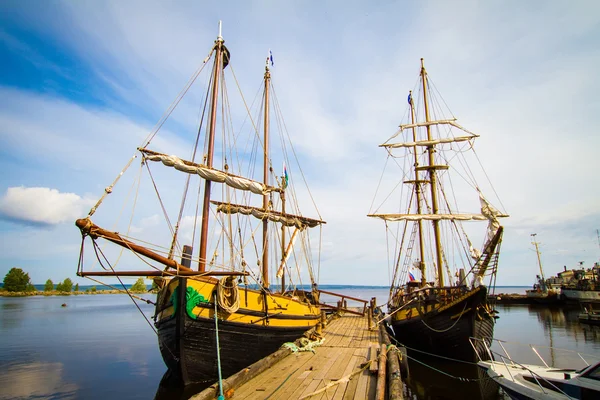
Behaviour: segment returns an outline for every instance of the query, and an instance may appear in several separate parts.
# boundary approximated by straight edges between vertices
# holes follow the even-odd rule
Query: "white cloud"
[[[83,215],[85,211],[93,205],[93,201],[89,199],[83,199],[79,195],[72,193],[62,193],[55,189],[39,187],[9,187],[0,200],[0,213],[7,219],[31,224],[54,225],[69,221],[70,222]]]

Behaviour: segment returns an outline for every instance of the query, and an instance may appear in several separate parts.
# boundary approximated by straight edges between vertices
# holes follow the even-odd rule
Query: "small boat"
[[[591,325],[600,325],[600,310],[594,310],[592,302],[586,306],[583,306],[583,312],[578,315],[578,320],[583,323]]]
[[[228,110],[232,101],[226,92],[225,73],[232,70],[230,52],[226,46],[219,26],[219,34],[202,65],[173,104],[177,105],[204,69],[206,93],[199,99],[198,126],[188,135],[175,138],[168,128],[170,109],[86,217],[75,221],[83,236],[80,260],[84,260],[84,243],[92,242],[97,263],[103,270],[85,268],[81,261],[77,275],[87,277],[115,277],[140,276],[153,278],[159,289],[156,299],[154,321],[160,349],[165,365],[185,383],[213,382],[220,377],[227,377],[277,350],[283,343],[296,340],[320,321],[319,292],[315,278],[319,258],[314,253],[321,236],[308,233],[325,223],[320,217],[310,218],[301,215],[299,205],[304,186],[291,178],[303,174],[278,107],[271,78],[272,55],[268,56],[261,81],[262,99],[252,104],[238,99],[241,110],[237,114]],[[100,228],[100,224],[113,224],[120,208],[99,206],[127,195],[133,205],[130,218],[120,220],[119,230]],[[114,186],[120,180],[132,176],[131,188]],[[137,173],[133,173],[129,168],[137,157],[141,160]],[[182,130],[181,122],[174,121],[170,127]],[[273,130],[270,121],[273,117],[278,122]],[[185,154],[170,155],[173,148]],[[230,86],[238,84],[234,74]],[[135,266],[125,271],[122,265]]]
[[[488,299],[488,293],[494,288],[503,230],[498,218],[509,216],[492,206],[483,194],[484,188],[477,181],[486,177],[473,147],[477,135],[465,129],[443,111],[439,111],[445,102],[434,95],[429,78],[421,58],[419,93],[409,92],[406,121],[393,136],[381,145],[388,153],[387,167],[400,170],[384,170],[382,177],[389,176],[390,190],[384,193],[382,202],[374,207],[368,216],[385,220],[389,264],[394,266],[388,306],[389,319],[395,340],[407,348],[473,362],[475,358],[469,343],[469,337],[487,338],[493,336],[496,312]],[[484,221],[488,226],[467,235],[467,227],[462,224],[468,221]],[[393,213],[383,213],[378,210],[400,205]],[[492,185],[486,182],[487,191],[494,192]],[[472,244],[477,240],[481,247]]]
[[[504,346],[507,342],[495,339],[503,350],[503,354],[491,351],[489,347],[489,358],[496,361],[479,360],[478,366],[486,371],[487,375],[496,382],[511,399],[582,399],[600,399],[600,360],[588,363],[582,354],[576,353],[586,365],[583,369],[558,368],[548,365],[535,348],[530,345],[531,350],[539,359],[543,365],[535,364],[521,364],[510,357]]]
[[[544,304],[556,304],[560,302],[560,290],[549,285],[544,275],[539,248],[539,243],[535,241],[536,233],[531,234],[536,251],[540,275],[536,275],[536,282],[533,287],[534,288],[526,291],[526,295],[528,299],[535,303]]]

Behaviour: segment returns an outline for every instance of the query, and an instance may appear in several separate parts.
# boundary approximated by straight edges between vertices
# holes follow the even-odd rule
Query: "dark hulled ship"
[[[390,161],[385,165],[400,166],[400,172],[384,171],[382,177],[391,176],[392,190],[369,216],[383,219],[386,223],[390,264],[394,267],[388,305],[388,318],[396,340],[411,350],[465,360],[476,360],[476,352],[485,357],[483,342],[469,338],[482,339],[487,342],[492,339],[496,313],[488,302],[488,292],[494,288],[503,229],[497,218],[508,216],[495,209],[484,196],[470,163],[480,164],[474,152],[473,142],[478,136],[459,125],[455,118],[442,115],[445,102],[432,96],[431,85],[421,59],[419,93],[409,92],[407,120],[393,136],[380,146],[386,149]],[[487,229],[467,235],[469,228],[462,225],[470,221],[487,221]],[[389,202],[401,207],[398,213],[379,213]],[[478,249],[472,243],[477,235],[482,244]],[[480,212],[463,212],[476,207]],[[398,175],[405,186],[397,184]],[[467,197],[468,189],[474,194]]]

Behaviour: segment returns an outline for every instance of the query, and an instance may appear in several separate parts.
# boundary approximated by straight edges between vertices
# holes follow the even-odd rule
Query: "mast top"
[[[217,41],[222,42],[224,41],[222,35],[222,22],[223,21],[219,20],[219,32],[218,34]]]

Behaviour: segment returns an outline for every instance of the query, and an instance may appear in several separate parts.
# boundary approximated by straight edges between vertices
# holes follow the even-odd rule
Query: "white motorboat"
[[[494,380],[503,389],[504,393],[512,399],[600,399],[600,358],[590,363],[581,353],[576,353],[587,366],[581,369],[571,369],[555,368],[547,363],[533,346],[529,346],[542,363],[542,365],[530,364],[522,364],[511,358],[503,344],[507,342],[494,339],[504,353],[495,352],[488,346],[490,361],[479,360],[478,366],[485,370],[490,378]],[[588,359],[597,357],[587,355]]]

